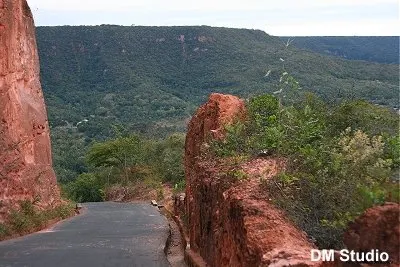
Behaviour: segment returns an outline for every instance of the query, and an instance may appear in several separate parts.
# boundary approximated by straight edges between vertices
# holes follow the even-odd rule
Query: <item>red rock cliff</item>
[[[0,143],[0,221],[4,219],[9,208],[17,206],[18,201],[23,200],[35,201],[39,207],[45,208],[59,203],[60,196],[52,166],[52,162],[48,123],[44,100],[39,77],[39,63],[35,35],[35,31],[33,19],[29,6],[25,0],[0,0]]]
[[[244,102],[235,96],[212,94],[207,103],[199,109],[189,124],[185,150],[186,194],[188,222],[191,252],[200,255],[209,266],[301,266],[311,266],[316,264],[309,261],[310,249],[314,248],[308,241],[305,235],[290,223],[281,212],[272,205],[267,196],[260,186],[260,177],[267,178],[275,174],[285,164],[275,159],[257,159],[234,167],[248,174],[249,178],[242,181],[236,181],[224,174],[229,173],[229,169],[223,163],[199,158],[201,151],[201,145],[210,138],[223,138],[223,125],[244,116],[245,112]]]

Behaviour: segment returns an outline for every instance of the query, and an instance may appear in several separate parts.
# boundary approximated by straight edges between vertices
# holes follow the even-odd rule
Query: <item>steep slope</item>
[[[332,36],[328,37],[318,36],[308,37],[281,37],[282,40],[286,42],[289,40],[294,46],[323,54],[337,56],[344,58],[356,60],[362,60],[382,63],[395,64],[399,64],[399,36],[353,36],[349,37],[345,36]]]
[[[39,65],[35,37],[35,30],[31,12],[25,0],[0,0],[0,7],[0,70],[0,223],[11,208],[15,208],[21,200],[35,201],[38,206],[44,208],[60,203],[60,196],[52,166],[52,162],[47,115],[39,78]]]

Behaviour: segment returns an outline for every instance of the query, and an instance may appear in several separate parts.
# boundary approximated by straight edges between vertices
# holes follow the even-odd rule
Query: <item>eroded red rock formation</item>
[[[400,205],[396,203],[386,203],[385,205],[373,207],[365,211],[363,215],[356,219],[354,223],[350,224],[349,228],[344,236],[344,242],[349,249],[357,251],[369,252],[376,249],[382,252],[388,253],[392,262],[392,266],[400,266]]]
[[[247,173],[249,178],[238,182],[224,174],[229,173],[229,167],[220,162],[213,160],[199,159],[202,144],[209,138],[222,138],[224,134],[224,125],[245,116],[245,106],[242,100],[233,96],[216,94],[212,94],[208,102],[199,109],[189,124],[185,152],[186,192],[187,210],[189,221],[190,246],[192,251],[199,254],[209,266],[290,266],[311,266],[319,264],[310,262],[310,251],[313,247],[304,234],[291,224],[282,213],[271,204],[267,196],[260,186],[260,178],[266,179],[274,175],[279,169],[283,167],[284,163],[276,159],[257,159],[235,168]]]
[[[210,95],[208,102],[199,108],[189,123],[185,144],[185,165],[186,179],[192,177],[192,167],[196,163],[197,158],[200,154],[200,148],[207,138],[219,138],[223,137],[224,125],[230,123],[241,116],[245,113],[245,105],[243,101],[235,96],[218,94],[215,93]]]
[[[16,206],[20,200],[34,201],[40,207],[45,208],[60,203],[60,196],[52,164],[49,130],[44,100],[39,77],[39,63],[35,35],[35,31],[33,19],[29,6],[25,0],[0,0],[0,221],[3,220],[9,209]]]
[[[268,196],[268,190],[262,186],[262,181],[272,177],[285,167],[285,160],[273,158],[257,158],[244,163],[232,163],[232,159],[217,159],[202,155],[202,151],[211,139],[219,139],[224,137],[224,125],[245,117],[246,110],[243,101],[236,97],[228,95],[212,94],[207,103],[200,107],[189,124],[185,148],[186,197],[186,214],[187,224],[190,240],[190,249],[187,254],[194,266],[228,266],[232,267],[269,266],[323,266],[327,267],[352,266],[374,266],[363,263],[350,263],[340,262],[338,251],[334,262],[310,262],[310,251],[316,247],[309,242],[305,234],[294,226],[279,209],[274,206]],[[399,214],[400,204],[389,203],[369,209],[350,226],[344,237],[344,242],[349,250],[368,252],[374,249],[389,253],[392,262],[391,266],[399,266],[400,234]],[[387,263],[379,266],[389,266]]]

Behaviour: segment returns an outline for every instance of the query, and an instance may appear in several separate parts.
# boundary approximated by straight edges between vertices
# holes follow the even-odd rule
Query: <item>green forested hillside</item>
[[[128,27],[105,25],[100,26],[37,27],[37,37],[41,66],[41,76],[51,127],[55,164],[59,179],[68,181],[87,169],[82,156],[90,142],[135,132],[158,137],[174,132],[185,130],[185,123],[195,109],[212,92],[232,93],[244,97],[276,91],[282,72],[288,72],[298,81],[303,91],[313,91],[330,103],[349,98],[362,98],[377,104],[394,107],[398,106],[398,65],[392,65],[352,61],[322,55],[286,46],[278,37],[272,37],[261,31],[256,30],[203,27]]]
[[[292,40],[292,44],[297,47],[324,54],[329,55],[337,56],[348,59],[369,61],[382,63],[395,64],[399,64],[399,36],[353,36],[349,37],[345,36],[337,36],[339,37],[332,36],[328,37],[318,36],[312,36],[308,37],[280,37],[285,43],[288,39]]]

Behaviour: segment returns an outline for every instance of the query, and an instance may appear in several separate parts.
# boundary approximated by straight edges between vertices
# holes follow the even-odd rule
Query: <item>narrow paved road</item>
[[[167,220],[159,214],[158,210],[149,204],[107,203],[88,203],[83,205],[86,209],[84,213],[57,225],[51,229],[13,240],[0,242],[0,267],[18,266],[41,267],[100,267],[104,266],[123,267],[167,267],[169,264],[163,252],[169,229]]]

